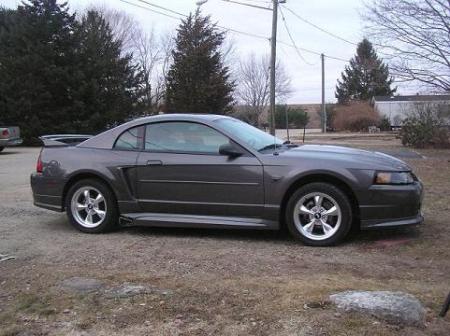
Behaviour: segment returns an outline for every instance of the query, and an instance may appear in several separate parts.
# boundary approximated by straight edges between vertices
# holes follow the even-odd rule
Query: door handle
[[[146,164],[148,166],[159,166],[163,165],[162,161],[160,160],[148,160]]]

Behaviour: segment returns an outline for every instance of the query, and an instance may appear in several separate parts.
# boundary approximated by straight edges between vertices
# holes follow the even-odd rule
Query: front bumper
[[[21,144],[22,144],[23,140],[20,138],[15,138],[13,139],[0,139],[0,147],[6,147],[17,146]]]
[[[418,181],[409,185],[373,185],[364,193],[363,202],[360,206],[361,229],[371,229],[417,225],[423,223],[424,217],[421,210],[423,198],[423,184]]]
[[[416,225],[422,224],[424,221],[424,217],[422,213],[412,218],[393,219],[371,220],[361,220],[361,229],[368,230],[374,229],[391,228],[407,226]]]

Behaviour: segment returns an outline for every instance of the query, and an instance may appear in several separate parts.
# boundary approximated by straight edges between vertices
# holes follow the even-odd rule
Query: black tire
[[[5,147],[0,147],[0,152],[2,152],[3,151]]]
[[[118,224],[118,211],[117,202],[114,194],[106,184],[96,179],[85,179],[77,182],[70,187],[65,199],[65,208],[70,222],[77,230],[87,233],[105,233],[114,230]],[[77,219],[77,215],[73,213],[72,206],[72,200],[79,191],[85,188],[90,188],[95,189],[100,192],[104,199],[104,205],[103,209],[105,213],[103,220],[101,223],[94,227],[87,227],[82,225]]]
[[[304,244],[312,246],[329,246],[336,245],[344,239],[348,233],[352,225],[352,208],[348,197],[342,190],[332,184],[319,182],[315,183],[311,183],[303,186],[293,193],[288,202],[285,215],[287,227],[292,236],[302,241]],[[313,194],[318,193],[326,195],[332,198],[336,202],[340,209],[340,224],[334,233],[330,237],[319,240],[304,236],[309,232],[303,233],[298,229],[294,219],[296,204],[309,195]],[[313,225],[312,230],[316,233],[320,233],[320,227],[318,228]],[[302,212],[300,216],[315,216],[313,215],[305,214]],[[330,221],[337,220],[338,217],[330,217]],[[313,221],[312,217],[309,217],[308,221]],[[325,235],[325,230],[322,230],[323,234]]]

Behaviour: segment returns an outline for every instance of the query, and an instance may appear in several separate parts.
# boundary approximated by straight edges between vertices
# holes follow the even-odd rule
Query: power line
[[[269,0],[242,0],[245,2],[249,2],[260,3],[268,5],[272,4],[271,3],[271,1]]]
[[[342,58],[331,56],[324,54],[324,55],[326,58],[335,60],[347,63],[349,61],[347,60]]]
[[[185,14],[168,8],[163,6],[152,3],[148,1],[142,0],[136,0],[140,2],[159,9],[165,10],[171,13],[179,15],[184,17],[188,17],[189,16]],[[216,25],[217,27],[227,31],[232,31],[236,33],[245,35],[262,39],[268,40],[269,39],[263,36],[251,33],[245,32],[231,28],[225,27],[218,25]]]
[[[302,17],[295,12],[293,10],[286,6],[282,6],[300,20],[309,25],[323,32],[324,33],[329,35],[335,38],[345,42],[349,44],[357,46],[358,44],[340,36],[333,33],[317,25]]]
[[[138,8],[139,8],[152,12],[165,16],[171,18],[178,20],[180,20],[180,18],[175,16],[171,15],[155,10],[149,8],[141,5],[130,2],[126,0],[118,0],[122,2]]]
[[[136,0],[142,3],[146,4],[153,7],[167,11],[173,14],[181,15],[182,16],[187,17],[187,15],[183,13],[178,12],[174,10],[164,7],[163,6],[148,2],[149,1],[141,0]]]
[[[139,8],[177,20],[181,20],[181,18],[176,16],[172,15],[144,6],[125,0],[118,0],[129,5]],[[239,34],[249,36],[255,38],[262,39],[266,41],[270,41],[270,38],[260,35],[246,32],[232,28],[227,27],[219,25],[215,26],[225,31],[230,31]],[[319,52],[297,46],[280,40],[276,42],[302,51],[320,56],[322,54]],[[137,0],[148,5],[179,15],[183,17],[188,17],[188,15],[172,10],[163,6],[158,5],[142,0]],[[327,58],[336,60],[344,62],[348,62],[348,60],[333,56],[325,55]]]
[[[146,7],[126,0],[118,0],[124,3],[126,3],[132,6],[146,10],[152,12],[166,16],[177,20],[181,20],[181,18]],[[231,28],[222,26],[221,25],[217,25],[215,26],[225,31],[231,31],[235,33],[244,35],[256,38],[263,39],[267,41],[270,39],[264,36],[246,32]],[[156,7],[167,11],[171,13],[174,13],[183,17],[188,17],[188,15],[175,11],[165,7],[153,4],[143,0],[136,0],[148,5]]]
[[[314,54],[319,56],[323,53],[309,49],[308,49],[301,47],[297,47],[298,49],[308,53]],[[347,63],[348,61],[348,60],[341,58],[324,54],[325,57],[331,59],[344,62]],[[295,48],[294,45],[287,43],[283,41],[278,41],[278,43],[294,48]]]
[[[292,43],[298,56],[307,64],[312,66],[316,65],[307,61],[300,52],[300,51],[297,46],[294,39],[293,38],[289,29],[283,12],[281,6],[279,7],[282,18],[283,23],[285,28]]]

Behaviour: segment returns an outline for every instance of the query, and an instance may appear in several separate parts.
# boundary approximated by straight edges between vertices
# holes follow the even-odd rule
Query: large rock
[[[137,284],[128,283],[124,283],[119,286],[111,288],[106,291],[106,296],[110,298],[126,298],[146,294],[169,295],[173,292],[169,290],[160,289],[152,286]]]
[[[91,278],[75,277],[71,277],[73,278],[66,279],[61,282],[61,286],[65,289],[79,293],[88,293],[97,291],[103,288],[103,283],[96,279]]]
[[[387,321],[391,323],[419,326],[423,324],[425,316],[425,309],[417,298],[409,294],[401,292],[379,291],[347,291],[339,293],[330,296],[331,301],[337,305],[338,309],[346,311],[356,311],[364,314],[368,314]]]
[[[107,296],[112,297],[121,298],[132,297],[138,295],[152,293],[151,289],[145,286],[141,285],[137,285],[128,283],[125,283],[119,286],[120,287],[113,288],[107,292]]]

